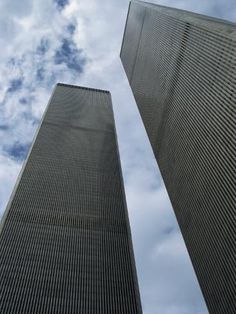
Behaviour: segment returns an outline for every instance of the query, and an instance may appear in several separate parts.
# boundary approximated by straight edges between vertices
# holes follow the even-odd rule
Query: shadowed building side
[[[58,84],[52,96],[38,132],[22,172],[2,220],[0,232],[0,313],[114,313],[142,313],[141,307],[126,204],[110,93],[105,91],[62,84]]]
[[[210,313],[236,313],[236,218],[236,139],[235,135],[236,121],[236,24],[184,11],[146,3],[139,1],[131,1],[121,51],[121,59],[136,101],[169,195],[196,273]]]

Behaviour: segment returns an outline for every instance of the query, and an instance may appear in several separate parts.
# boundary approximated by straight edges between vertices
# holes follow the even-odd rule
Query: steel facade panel
[[[134,74],[128,78],[168,192],[208,307],[211,313],[236,313],[236,190],[236,132],[236,28],[235,24],[179,10],[172,9],[135,0],[130,6],[121,53],[121,59],[125,69]],[[144,21],[139,19],[139,27],[135,28],[138,19],[134,17],[136,11],[145,11]],[[138,49],[133,52],[132,38],[139,37]],[[131,71],[126,65],[132,66]]]
[[[0,313],[141,313],[141,307],[137,280],[126,204],[117,144],[110,92],[61,84],[58,84],[52,97],[16,189],[8,206],[0,235]]]

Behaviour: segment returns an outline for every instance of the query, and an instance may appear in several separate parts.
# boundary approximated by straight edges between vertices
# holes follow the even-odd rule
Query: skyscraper
[[[7,208],[0,226],[0,313],[102,313],[141,313],[141,307],[126,204],[110,94],[106,91],[62,84],[58,84],[51,98],[40,127]]]
[[[133,0],[130,4],[121,51],[121,59],[136,101],[169,195],[187,247],[210,313],[236,313],[236,164],[236,24],[221,20],[180,10]]]

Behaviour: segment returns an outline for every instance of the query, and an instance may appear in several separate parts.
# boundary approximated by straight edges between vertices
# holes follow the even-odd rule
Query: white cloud
[[[7,157],[2,155],[0,155],[0,183],[1,181],[0,188],[0,219],[6,206],[15,183],[20,170],[22,164],[18,162],[14,161]]]

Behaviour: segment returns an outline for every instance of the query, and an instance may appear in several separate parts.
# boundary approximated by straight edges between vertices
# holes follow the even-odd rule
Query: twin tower
[[[0,313],[85,313],[118,314],[142,313],[129,224],[110,93],[106,91],[57,83],[0,225]],[[136,1],[130,3],[121,52],[121,58],[177,218],[208,308],[210,313],[229,314],[236,313],[236,95],[236,24],[184,11]]]

